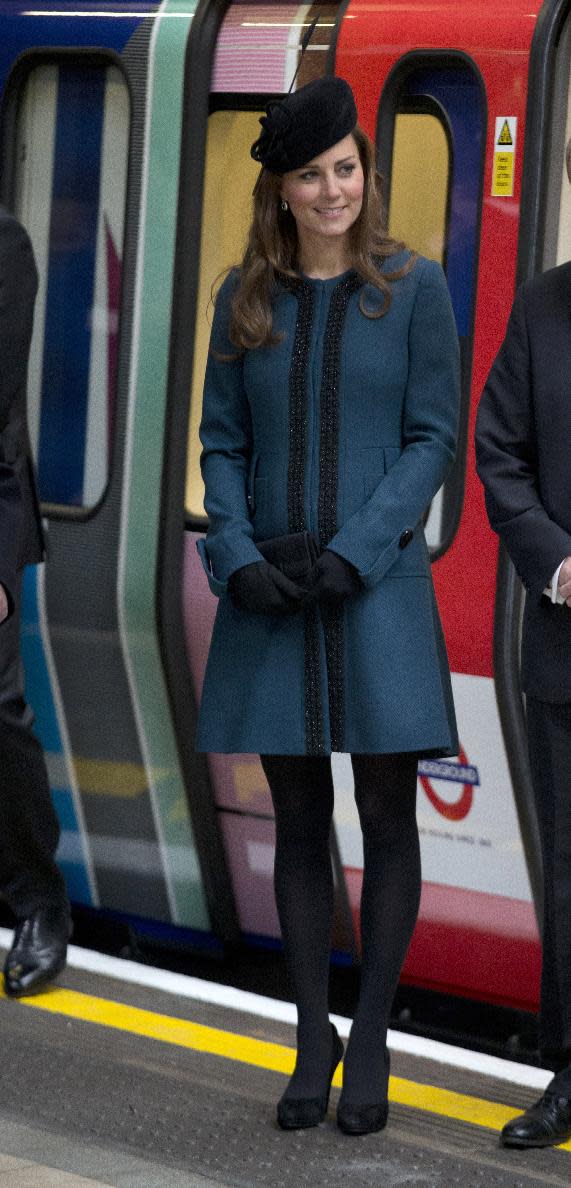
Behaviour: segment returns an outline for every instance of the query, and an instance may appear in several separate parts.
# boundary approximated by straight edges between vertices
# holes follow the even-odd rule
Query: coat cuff
[[[394,576],[402,577],[409,576],[427,576],[430,571],[430,562],[422,528],[419,524],[415,529],[411,527],[406,528],[391,540],[372,562],[363,567],[363,558],[358,556],[358,551],[350,544],[343,542],[340,532],[326,547],[336,553],[353,566],[357,572],[363,586],[368,589],[376,586],[394,568]]]
[[[351,548],[340,543],[332,542],[326,547],[334,552],[351,565],[357,572],[361,582],[365,588],[370,588],[376,585],[382,578],[399,556],[398,539],[390,545],[384,549],[374,564],[364,571],[360,566],[358,559]]]
[[[546,586],[550,586],[554,578],[558,579],[560,567],[564,560],[571,555],[571,538],[567,532],[552,521],[547,520],[543,539],[534,541],[523,556],[521,567],[518,563],[520,559],[510,548],[509,542],[505,540],[508,553],[512,556],[516,570],[529,594],[540,598]]]
[[[264,560],[251,540],[247,537],[247,542],[250,547],[244,552],[244,556],[229,567],[224,580],[215,574],[209,554],[205,537],[199,537],[196,542],[197,550],[211,591],[216,597],[220,597],[227,592],[229,579],[234,572],[246,565]]]
[[[204,537],[199,537],[196,542],[197,550],[204,570],[206,574],[209,586],[212,593],[218,598],[227,591],[227,582],[219,581],[215,576],[207,552]]]

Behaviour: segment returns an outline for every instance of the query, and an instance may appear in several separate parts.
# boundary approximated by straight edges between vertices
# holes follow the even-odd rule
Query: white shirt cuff
[[[558,583],[560,571],[565,560],[564,558],[554,573],[550,584],[544,588],[544,592],[550,599],[553,604],[564,604],[565,600],[559,592],[558,589]]]

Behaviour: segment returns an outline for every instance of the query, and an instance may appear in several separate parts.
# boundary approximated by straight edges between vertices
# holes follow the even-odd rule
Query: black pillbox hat
[[[357,111],[352,91],[347,82],[341,78],[329,76],[312,81],[283,99],[269,103],[265,115],[260,118],[262,132],[251,148],[251,156],[269,171],[280,175],[302,166],[343,139],[352,132],[357,123]]]

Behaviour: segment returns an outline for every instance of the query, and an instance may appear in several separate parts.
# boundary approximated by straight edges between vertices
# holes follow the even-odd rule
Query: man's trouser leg
[[[540,1049],[545,1063],[557,1069],[571,1063],[571,703],[547,703],[528,696],[527,703],[528,740],[535,798],[541,835],[544,872],[544,914],[540,1020]]]
[[[52,802],[46,766],[42,750],[33,732],[33,714],[24,697],[23,674],[20,649],[21,579],[15,593],[15,610],[11,618],[0,627],[0,891],[18,918],[27,917],[40,906],[65,904],[67,900],[64,880],[54,860],[60,833],[59,824]]]

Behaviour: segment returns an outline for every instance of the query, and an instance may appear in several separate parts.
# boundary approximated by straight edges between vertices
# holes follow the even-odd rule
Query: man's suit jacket
[[[525,283],[517,292],[503,344],[494,363],[479,406],[476,428],[477,469],[485,488],[487,510],[492,528],[499,534],[527,590],[522,643],[522,682],[524,691],[545,701],[571,701],[571,608],[552,604],[541,594],[561,561],[571,554],[571,262],[540,275]]]
[[[19,557],[22,526],[22,503],[20,485],[14,471],[2,461],[0,456],[0,582],[7,594],[10,611],[14,609],[14,599],[17,567]]]
[[[41,560],[43,555],[42,529],[27,427],[26,398],[28,360],[33,324],[34,305],[38,286],[37,270],[29,237],[15,217],[0,206],[0,457],[14,469],[20,484],[23,516],[18,555],[18,567]]]

